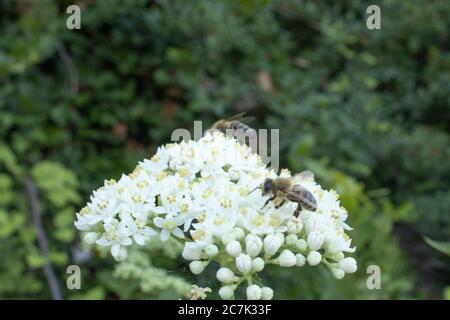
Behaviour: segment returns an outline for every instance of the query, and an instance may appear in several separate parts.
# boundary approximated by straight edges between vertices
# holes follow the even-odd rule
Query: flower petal
[[[111,254],[115,257],[117,257],[119,255],[120,249],[120,244],[115,244],[111,246]]]
[[[170,234],[167,230],[163,229],[161,232],[161,235],[160,236],[162,241],[164,241],[168,240]]]
[[[173,234],[179,238],[184,238],[185,236],[181,229],[179,228],[174,228],[172,231]]]
[[[163,228],[163,225],[165,221],[165,219],[158,217],[156,217],[153,221],[157,227]]]

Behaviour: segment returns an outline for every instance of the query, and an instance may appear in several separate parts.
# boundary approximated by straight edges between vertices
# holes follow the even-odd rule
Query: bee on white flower
[[[341,206],[336,192],[324,190],[314,180],[313,176],[295,176],[295,181],[309,190],[317,201],[317,212],[304,210],[295,218],[296,203],[288,201],[277,208],[274,200],[264,207],[268,197],[258,192],[251,192],[268,178],[291,177],[289,170],[282,170],[279,175],[264,165],[262,159],[248,147],[215,130],[197,141],[174,143],[159,147],[152,159],[144,159],[129,175],[122,175],[118,182],[110,180],[92,194],[89,202],[76,215],[75,227],[84,233],[83,240],[87,243],[109,248],[113,257],[118,260],[127,258],[127,247],[133,245],[152,245],[151,238],[158,236],[164,241],[174,237],[183,243],[182,257],[189,262],[189,268],[194,275],[200,274],[215,261],[220,265],[215,277],[222,283],[218,293],[224,299],[233,299],[240,285],[248,285],[244,291],[248,299],[273,299],[273,289],[252,284],[253,277],[271,264],[286,268],[300,268],[307,264],[313,267],[322,263],[328,267],[335,278],[339,279],[357,270],[356,260],[345,255],[356,251],[351,245],[351,238],[344,232],[351,229],[346,223],[348,212]],[[193,298],[202,299],[210,289],[194,286],[191,292]]]

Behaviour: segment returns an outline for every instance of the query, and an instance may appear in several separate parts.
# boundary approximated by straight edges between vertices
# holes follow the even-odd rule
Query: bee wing
[[[304,171],[303,171],[294,175],[293,178],[295,179],[297,178],[301,180],[308,181],[314,181],[314,175],[310,170],[306,170]]]
[[[242,112],[242,113],[237,114],[227,119],[226,121],[239,121],[245,123],[247,123],[252,121],[256,118],[252,117],[245,117],[246,112]]]
[[[297,202],[298,200],[299,199],[300,199],[302,191],[305,188],[297,186],[301,188],[295,188],[288,190],[283,191],[282,193],[285,197],[291,201]],[[295,187],[297,187],[296,185]]]
[[[300,200],[302,204],[303,205],[310,210],[314,211],[317,206],[317,204],[316,200],[313,195],[309,190],[304,187],[300,185],[295,185],[292,189],[287,191],[286,193],[288,197],[289,198]]]

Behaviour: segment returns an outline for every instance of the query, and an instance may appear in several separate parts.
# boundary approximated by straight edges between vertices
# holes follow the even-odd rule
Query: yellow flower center
[[[218,216],[214,218],[214,224],[217,226],[223,225],[226,221],[224,217]]]
[[[79,214],[83,216],[84,215],[90,214],[91,212],[90,208],[86,207],[85,207],[81,209],[79,213]]]
[[[183,213],[187,213],[189,209],[189,205],[186,203],[184,203],[180,205],[180,212]]]
[[[142,199],[141,195],[137,194],[139,195],[134,195],[131,197],[132,201],[136,204],[142,203]]]
[[[229,198],[225,198],[220,201],[220,205],[224,208],[231,208],[232,204],[230,199]]]
[[[256,226],[258,227],[262,225],[264,222],[264,217],[262,215],[258,215],[256,216],[252,219],[252,223]]]
[[[202,229],[198,229],[200,230],[196,230],[192,235],[193,240],[197,241],[202,240],[202,239],[206,234],[206,232]]]
[[[270,219],[269,220],[269,225],[273,227],[280,225],[281,221],[281,217],[280,219],[279,215],[271,215]]]
[[[163,224],[163,228],[170,231],[176,228],[176,223],[172,220],[166,220]]]
[[[105,200],[101,200],[98,205],[99,208],[102,209],[106,209],[109,203],[109,202]]]
[[[156,180],[159,181],[163,180],[166,176],[167,178],[167,173],[163,171],[163,172],[158,173],[156,176]]]
[[[167,200],[170,204],[174,204],[176,201],[176,196],[173,194],[171,194],[167,196]]]

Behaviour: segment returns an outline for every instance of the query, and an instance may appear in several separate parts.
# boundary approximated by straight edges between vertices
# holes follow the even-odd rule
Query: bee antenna
[[[246,195],[248,195],[252,193],[256,190],[260,188],[262,186],[260,185],[259,185],[256,187],[251,191]]]

